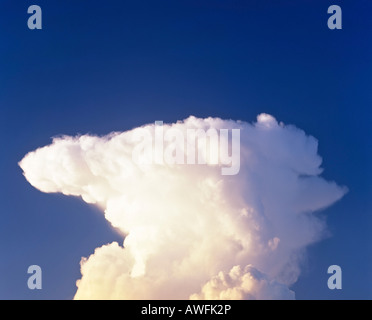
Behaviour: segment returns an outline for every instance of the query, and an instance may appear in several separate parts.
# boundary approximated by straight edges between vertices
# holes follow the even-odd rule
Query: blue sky
[[[349,192],[342,200],[325,211],[332,237],[310,247],[302,274],[293,288],[298,299],[372,299],[371,177],[371,150],[372,18],[372,3],[366,0],[346,1],[303,0],[299,1],[117,1],[16,1],[4,0],[0,12],[0,130],[3,142],[0,160],[1,183],[0,260],[0,299],[71,299],[76,291],[75,280],[80,277],[79,262],[81,257],[91,254],[96,247],[121,238],[110,227],[99,211],[78,199],[55,194],[45,194],[33,188],[25,179],[17,164],[27,152],[50,143],[51,137],[62,134],[106,133],[126,130],[160,119],[166,122],[173,122],[191,115],[202,117],[212,116],[253,122],[259,113],[266,112],[287,124],[294,124],[319,140],[319,153],[323,159],[324,177],[348,187]],[[32,264],[41,265],[43,272],[43,289],[30,291],[27,287],[27,267]],[[27,27],[27,7],[37,3],[43,10],[43,29],[30,31]],[[329,290],[327,286],[327,267],[333,264],[340,265],[343,271],[343,290]],[[327,8],[332,4],[341,5],[343,15],[343,30],[327,29]]]

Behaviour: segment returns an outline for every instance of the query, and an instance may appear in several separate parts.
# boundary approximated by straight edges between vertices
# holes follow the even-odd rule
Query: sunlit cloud
[[[296,281],[300,273],[301,257],[306,246],[320,240],[327,234],[324,220],[313,213],[331,205],[345,194],[346,189],[321,177],[321,159],[317,152],[317,140],[296,127],[279,123],[271,115],[260,114],[254,124],[216,118],[201,119],[194,117],[162,126],[164,133],[176,129],[184,133],[191,129],[239,130],[239,169],[236,174],[223,175],[220,170],[227,165],[222,162],[186,164],[148,161],[149,152],[138,152],[138,134],[145,129],[155,138],[156,125],[152,124],[124,132],[117,132],[101,137],[89,135],[54,137],[52,144],[28,153],[20,163],[29,184],[44,192],[56,192],[80,197],[86,202],[100,206],[107,220],[125,237],[122,244],[114,242],[95,249],[94,253],[81,260],[81,278],[77,282],[76,299],[292,299],[295,295],[288,287]],[[176,151],[180,140],[164,141],[164,150],[171,145]]]

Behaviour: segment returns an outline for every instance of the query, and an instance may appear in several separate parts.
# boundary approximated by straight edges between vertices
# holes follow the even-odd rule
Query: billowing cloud
[[[295,298],[295,294],[286,286],[273,280],[269,280],[266,276],[252,266],[248,265],[243,269],[239,266],[234,266],[228,273],[220,272],[207,283],[203,287],[200,294],[194,294],[189,298],[197,300],[260,300],[264,299],[277,300],[292,300]]]
[[[153,153],[138,149],[143,140],[138,140],[146,130],[155,139],[157,126],[153,124],[127,131],[112,133],[103,137],[84,135],[74,137],[64,136],[54,138],[52,144],[27,154],[20,163],[26,178],[34,187],[44,192],[58,192],[68,195],[81,196],[85,202],[95,204],[101,208],[106,218],[125,238],[122,245],[115,242],[96,249],[93,254],[81,261],[81,279],[77,281],[76,299],[226,299],[292,299],[295,294],[287,288],[296,281],[300,273],[299,262],[305,246],[322,239],[326,233],[325,221],[313,213],[332,204],[345,194],[346,189],[321,177],[321,159],[317,153],[317,140],[296,127],[279,123],[271,115],[261,114],[253,124],[216,118],[202,119],[191,117],[173,124],[162,125],[163,134],[172,137],[164,141],[163,150],[171,160],[190,156],[189,144],[170,132],[175,130],[185,137],[190,129],[217,130],[221,139],[223,130],[240,130],[239,145],[239,165],[232,175],[222,175],[221,170],[228,162],[215,161],[204,153],[201,161],[195,164],[166,161],[155,161],[159,155],[155,149]],[[235,155],[229,144],[219,144],[220,150]],[[238,138],[232,134],[232,144]]]

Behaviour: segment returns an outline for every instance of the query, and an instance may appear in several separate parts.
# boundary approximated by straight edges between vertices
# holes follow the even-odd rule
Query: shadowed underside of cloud
[[[232,176],[221,175],[220,165],[202,164],[153,164],[142,166],[132,162],[133,149],[139,145],[135,135],[142,128],[154,133],[154,124],[124,132],[118,132],[102,137],[83,135],[74,137],[64,136],[53,139],[52,144],[27,154],[20,164],[29,183],[43,192],[59,192],[66,195],[81,196],[85,202],[95,204],[101,208],[107,220],[125,236],[122,246],[115,242],[96,249],[92,255],[81,260],[81,279],[77,281],[76,299],[294,299],[294,293],[287,288],[298,279],[301,254],[306,246],[323,238],[326,234],[326,227],[323,219],[313,213],[332,204],[345,194],[346,189],[321,178],[321,159],[317,153],[317,140],[295,127],[279,124],[271,115],[261,114],[253,124],[216,118],[201,119],[193,117],[163,127],[164,131],[176,129],[183,133],[188,129],[240,129],[240,172]]]

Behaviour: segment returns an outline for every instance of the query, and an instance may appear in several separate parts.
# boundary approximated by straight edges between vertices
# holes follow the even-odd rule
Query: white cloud
[[[197,300],[264,300],[292,300],[295,298],[295,294],[286,286],[273,280],[269,280],[266,275],[265,275],[250,265],[248,265],[243,269],[239,266],[235,266],[227,273],[221,272],[204,285],[200,293],[191,295],[190,299]]]
[[[180,130],[195,129],[240,129],[241,154],[239,175],[223,176],[219,165],[174,165],[148,164],[140,166],[133,162],[132,154],[138,143],[135,138],[139,128],[102,137],[85,135],[74,137],[63,136],[54,139],[52,144],[27,154],[20,163],[26,178],[34,187],[44,192],[60,192],[66,195],[81,196],[84,201],[98,205],[105,212],[105,218],[125,236],[123,246],[113,243],[97,248],[91,256],[82,260],[81,267],[82,277],[77,283],[76,299],[177,299],[226,296],[244,298],[290,298],[294,295],[285,287],[295,282],[300,272],[298,262],[302,249],[324,237],[325,222],[312,213],[332,204],[344,195],[346,189],[321,178],[321,159],[317,153],[317,140],[297,128],[280,124],[271,115],[261,114],[254,124],[215,118],[200,119],[193,117],[163,127],[165,132],[174,127]],[[154,133],[154,124],[143,127]],[[228,283],[221,280],[229,274],[232,280]]]

